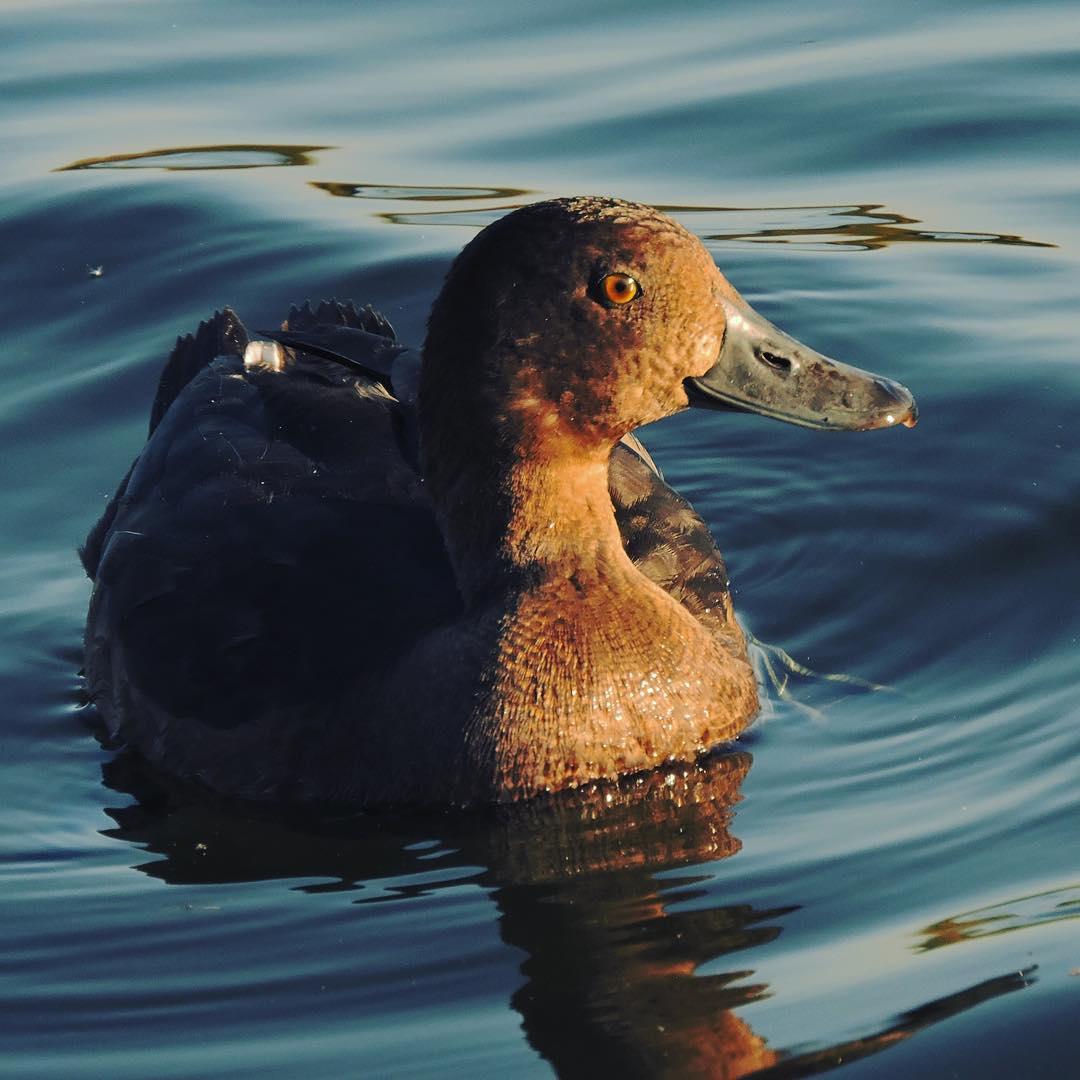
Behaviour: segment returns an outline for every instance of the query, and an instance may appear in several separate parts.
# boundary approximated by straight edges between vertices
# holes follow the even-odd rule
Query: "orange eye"
[[[611,305],[621,306],[629,303],[641,294],[641,288],[638,282],[628,274],[615,272],[606,275],[598,282],[598,292],[602,301]]]

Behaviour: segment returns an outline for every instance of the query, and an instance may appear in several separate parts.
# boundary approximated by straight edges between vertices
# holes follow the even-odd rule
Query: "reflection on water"
[[[713,208],[693,207],[670,207],[667,212],[686,215],[686,223],[706,240],[729,241],[747,240],[791,244],[818,242],[835,246],[848,246],[863,250],[877,250],[899,243],[998,244],[1010,246],[1052,247],[1056,245],[1025,239],[1016,235],[910,228],[920,223],[918,219],[887,211],[879,204],[869,203],[850,207],[838,206]],[[778,218],[774,226],[765,223]]]
[[[264,810],[217,807],[123,753],[102,768],[107,786],[137,796],[136,804],[107,811],[117,824],[105,833],[162,857],[136,868],[173,885],[317,879],[299,887],[310,895],[356,891],[358,908],[402,902],[468,883],[491,891],[503,941],[526,954],[520,969],[525,981],[509,998],[531,1043],[563,1076],[745,1076],[801,1076],[881,1050],[947,1017],[1029,984],[1028,972],[1011,972],[910,1010],[887,1026],[832,1046],[800,1054],[779,1053],[734,1010],[781,990],[756,980],[748,951],[776,940],[797,904],[761,909],[745,903],[702,904],[709,875],[691,867],[736,855],[741,846],[729,829],[752,758],[744,752],[728,752],[699,763],[477,813],[276,817]],[[717,959],[731,956],[730,969],[716,973]],[[404,879],[388,890],[379,885],[386,878]]]
[[[855,206],[713,207],[659,204],[658,208],[680,219],[705,241],[779,243],[805,246],[821,245],[852,248],[863,251],[878,250],[900,243],[995,244],[1010,246],[1051,248],[1057,245],[1009,234],[914,228],[919,219],[886,211],[880,204],[867,203]],[[455,189],[451,196],[440,195],[439,189],[399,188],[373,185],[311,182],[311,186],[337,196],[392,200],[457,201],[463,199],[493,197],[511,199],[523,193],[512,189],[486,192],[481,189]],[[393,224],[462,227],[477,230],[524,204],[523,200],[460,210],[438,211],[384,211],[376,216]]]
[[[177,147],[135,153],[86,158],[58,168],[57,172],[93,169],[160,169],[168,171],[205,171],[290,166],[307,166],[315,163],[314,153],[332,147],[322,146],[233,144],[225,145]]]
[[[938,921],[928,926],[921,932],[925,939],[918,945],[919,951],[928,951],[960,942],[1001,935],[1050,923],[1080,919],[1080,884],[982,907]]]
[[[526,189],[511,188],[403,186],[311,181],[309,186],[337,197],[388,200],[442,202],[496,198],[509,199],[529,194]]]
[[[707,241],[829,245],[876,251],[900,243],[995,244],[1026,247],[1052,247],[1056,245],[1011,234],[912,228],[922,223],[916,218],[886,210],[882,204],[868,202],[849,206],[763,206],[751,207],[657,204],[662,211],[683,218],[690,229]],[[336,197],[396,202],[450,202],[498,200],[498,206],[483,206],[464,211],[381,212],[375,216],[394,224],[455,226],[479,229],[530,200],[522,196],[544,196],[527,188],[448,185],[413,185],[309,180],[308,186]],[[315,152],[333,148],[325,146],[234,144],[230,145],[179,147],[82,159],[55,170],[159,168],[170,171],[204,171],[316,165]]]
[[[1032,969],[1007,973],[981,982],[956,993],[930,1001],[901,1015],[895,1023],[871,1035],[842,1042],[829,1047],[784,1058],[774,1067],[765,1069],[756,1075],[774,1080],[784,1077],[801,1077],[815,1074],[871,1055],[894,1045],[929,1027],[983,1003],[1033,985]]]

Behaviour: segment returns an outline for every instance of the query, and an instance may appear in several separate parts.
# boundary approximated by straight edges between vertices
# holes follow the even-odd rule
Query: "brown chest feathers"
[[[757,708],[757,689],[741,632],[733,620],[709,630],[668,594],[644,577],[618,547],[589,569],[551,576],[530,588],[506,593],[469,611],[460,623],[429,640],[393,682],[404,771],[412,771],[414,796],[459,802],[518,799],[596,779],[653,768],[673,759],[687,761],[740,732]],[[441,714],[445,721],[433,726],[431,716]]]
[[[736,736],[758,706],[754,678],[747,660],[725,650],[720,642],[681,607],[627,564],[627,572],[593,584],[583,593],[572,579],[523,597],[498,640],[490,669],[483,673],[483,693],[466,731],[465,744],[472,763],[502,791],[525,795],[572,786],[576,779],[610,777],[654,767],[670,759],[690,760],[718,742]]]

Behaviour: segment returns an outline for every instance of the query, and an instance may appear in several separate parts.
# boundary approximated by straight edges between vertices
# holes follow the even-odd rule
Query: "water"
[[[1072,3],[746,4],[548,4],[528,14],[510,4],[307,4],[10,0],[0,12],[2,363],[0,664],[6,701],[0,781],[7,827],[0,842],[0,1076],[31,1077],[638,1074],[737,1075],[765,1066],[794,1077],[844,1062],[846,1077],[1066,1075],[1080,1050],[1078,686],[1080,491],[1078,304],[1080,293],[1080,13]],[[822,351],[893,376],[914,388],[923,413],[917,430],[834,438],[742,416],[681,415],[645,433],[668,478],[704,512],[726,551],[744,624],[805,666],[887,685],[888,690],[795,675],[741,747],[705,778],[663,777],[609,805],[587,796],[501,818],[437,815],[289,822],[191,804],[92,741],[78,697],[79,635],[89,591],[73,552],[142,440],[157,371],[174,337],[226,302],[257,327],[305,297],[349,296],[378,305],[413,342],[451,256],[483,224],[525,200],[577,192],[606,192],[667,207],[704,239],[731,279],[768,317]]]

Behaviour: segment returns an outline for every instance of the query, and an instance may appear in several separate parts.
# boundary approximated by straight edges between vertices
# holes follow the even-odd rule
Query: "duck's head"
[[[561,447],[606,450],[626,432],[692,405],[752,411],[804,426],[830,430],[857,430],[916,423],[913,396],[901,385],[827,358],[795,341],[754,312],[720,273],[702,243],[674,220],[649,207],[605,198],[579,197],[529,204],[487,227],[458,255],[429,320],[420,391],[421,428],[435,436],[451,414],[456,437],[480,438],[491,447],[522,447],[533,457]]]

